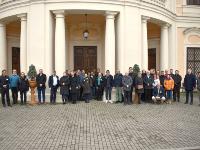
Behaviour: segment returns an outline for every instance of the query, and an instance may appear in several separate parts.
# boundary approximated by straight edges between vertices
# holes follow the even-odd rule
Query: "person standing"
[[[6,70],[2,70],[2,74],[0,78],[0,81],[1,95],[3,107],[6,107],[5,97],[6,98],[7,104],[8,106],[12,107],[10,103],[9,90],[9,85],[10,83],[8,74],[7,76],[7,72]]]
[[[197,87],[199,98],[199,107],[200,105],[200,72],[198,72],[197,81]]]
[[[152,97],[152,89],[154,80],[153,79],[151,75],[150,76],[150,72],[149,69],[146,73],[146,75],[144,79],[144,86],[145,100],[147,102],[151,101]]]
[[[79,97],[79,95],[80,91],[79,93],[81,86],[80,85],[80,81],[78,76],[72,71],[71,73],[70,84],[70,92],[73,105],[74,103],[75,105]]]
[[[182,78],[179,74],[179,71],[177,70],[176,69],[175,73],[174,77],[173,75],[174,83],[173,98],[174,103],[177,99],[178,103],[180,100],[180,91]]]
[[[187,73],[185,76],[184,81],[184,85],[186,93],[186,100],[185,104],[188,104],[189,99],[189,95],[190,95],[191,101],[190,100],[190,105],[194,104],[193,103],[193,90],[195,89],[196,85],[196,78],[194,74],[193,74],[191,69],[189,69],[188,68]]]
[[[113,103],[113,101],[111,99],[112,90],[113,84],[113,76],[111,75],[109,70],[107,70],[106,73],[105,77],[105,81],[104,85],[106,94],[106,103],[111,102],[109,103]]]
[[[48,81],[48,85],[50,89],[50,104],[56,104],[56,96],[57,90],[59,86],[59,78],[56,74],[56,70],[55,72],[54,70],[53,75],[50,76]]]
[[[96,97],[97,101],[102,101],[103,94],[104,88],[104,82],[103,77],[101,73],[98,73],[98,77],[97,75],[95,84],[96,90]]]
[[[114,86],[116,90],[116,103],[120,102],[121,104],[122,100],[122,80],[123,76],[120,72],[119,69],[114,76]]]
[[[17,104],[18,102],[18,89],[19,79],[20,79],[18,75],[17,74],[17,70],[15,69],[14,68],[13,73],[9,78],[10,78],[10,86],[12,93],[13,104]]]
[[[144,94],[143,80],[141,72],[139,72],[137,77],[135,79],[135,92],[138,96],[138,102],[140,105],[141,101],[141,96],[143,92]]]
[[[38,92],[38,96],[39,104],[41,104],[42,103],[41,99],[42,101],[43,99],[43,105],[45,102],[45,94],[46,84],[45,86],[47,78],[45,74],[44,75],[42,68],[41,70],[40,68],[39,73],[36,77],[37,87]]]
[[[131,89],[133,82],[132,78],[130,77],[128,73],[125,73],[125,74],[122,79],[122,82],[124,94],[124,105],[128,105],[126,104],[130,105],[131,104],[130,100],[131,102],[131,96],[130,92],[131,94]]]
[[[65,72],[64,72],[62,77],[61,77],[59,82],[60,86],[60,93],[62,96],[62,98],[63,104],[67,104],[65,103],[69,101],[69,92],[70,80],[69,75]]]
[[[82,83],[83,93],[83,98],[85,101],[85,103],[89,103],[89,101],[91,93],[92,82],[90,78],[89,78],[87,74],[86,73]]]
[[[131,67],[129,67],[129,75],[132,79],[132,83],[130,95],[130,103],[132,103],[133,99],[133,95],[132,97],[133,93],[133,91],[135,80],[134,82],[135,78],[134,80],[135,76],[134,78],[133,68]]]
[[[171,104],[172,94],[172,92],[174,88],[174,81],[170,75],[171,74],[168,74],[166,79],[164,80],[164,84],[166,95],[166,99],[168,100],[169,104]]]
[[[94,72],[91,72],[90,77],[92,84],[91,89],[92,93],[91,94],[91,98],[94,99],[96,98],[96,91],[95,84],[96,78]]]
[[[25,104],[26,106],[27,98],[27,92],[29,89],[29,83],[27,78],[24,72],[22,72],[20,77],[19,84],[20,97],[21,101],[21,105]]]

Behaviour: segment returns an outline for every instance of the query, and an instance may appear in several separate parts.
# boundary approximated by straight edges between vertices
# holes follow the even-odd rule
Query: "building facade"
[[[20,71],[27,72],[30,65],[34,64],[38,70],[42,68],[46,74],[51,74],[53,70],[57,71],[58,75],[62,75],[64,70],[83,69],[87,71],[91,71],[98,68],[103,72],[108,69],[113,73],[118,69],[124,73],[131,66],[138,64],[141,69],[147,69],[154,68],[158,70],[172,69],[176,69],[180,70],[181,74],[185,74],[187,68],[192,68],[194,72],[200,71],[200,4],[199,0],[0,0],[0,69],[7,69],[10,74],[14,68]],[[86,40],[83,35],[86,29],[89,35]]]

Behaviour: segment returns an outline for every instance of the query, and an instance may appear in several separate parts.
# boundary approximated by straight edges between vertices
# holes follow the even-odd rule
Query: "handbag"
[[[137,87],[135,88],[139,89],[143,89],[143,85],[137,85]]]

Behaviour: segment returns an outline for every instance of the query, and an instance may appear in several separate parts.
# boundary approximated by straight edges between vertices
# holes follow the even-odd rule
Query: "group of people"
[[[60,94],[62,95],[62,99],[63,105],[70,101],[74,104],[79,100],[84,100],[87,104],[91,99],[95,99],[99,101],[103,101],[103,96],[105,92],[105,102],[113,103],[112,92],[114,87],[116,92],[115,101],[116,103],[120,103],[124,102],[124,105],[128,105],[132,104],[133,99],[132,94],[134,89],[138,99],[138,103],[144,102],[163,103],[170,103],[174,101],[180,102],[180,91],[182,79],[177,69],[174,74],[173,69],[162,71],[155,71],[155,69],[148,70],[137,73],[133,72],[133,68],[131,66],[128,71],[123,75],[118,69],[113,77],[108,69],[105,74],[98,72],[93,72],[87,73],[83,70],[71,71],[72,72],[66,71],[64,72],[62,77],[59,78],[55,70],[52,74],[48,79],[48,86],[50,89],[50,104],[56,104],[56,96],[59,87],[60,89]],[[18,91],[20,94],[21,104],[26,104],[27,100],[27,93],[29,89],[29,85],[28,78],[23,71],[20,76],[17,74],[17,70],[14,69],[12,75],[8,76],[6,70],[2,70],[2,74],[0,77],[0,84],[2,103],[4,107],[8,106],[12,106],[10,101],[9,92],[10,88],[12,93],[13,104],[18,104]],[[189,103],[189,94],[190,96],[190,104],[193,105],[193,90],[197,87],[198,91],[200,91],[200,71],[197,78],[192,72],[191,69],[188,69],[184,79],[183,85],[185,89],[186,93],[186,99],[185,104]],[[37,88],[38,96],[38,103],[41,104],[45,103],[46,98],[45,96],[47,77],[40,68],[39,73],[36,77]],[[199,98],[200,101],[200,95]]]

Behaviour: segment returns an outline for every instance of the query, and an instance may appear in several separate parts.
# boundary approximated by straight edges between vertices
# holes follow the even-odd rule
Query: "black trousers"
[[[56,86],[52,86],[50,92],[50,103],[56,103],[56,99],[57,87]]]
[[[20,94],[21,104],[26,104],[27,100],[27,91],[20,91]]]
[[[190,102],[189,101],[189,94],[191,99],[190,103],[192,104],[193,102],[193,90],[189,91],[186,90],[186,103]]]
[[[10,106],[10,100],[9,93],[9,89],[7,88],[3,88],[1,89],[1,93],[2,103],[4,107],[6,105],[5,100],[6,97],[7,105]]]
[[[152,89],[145,89],[145,102],[150,102],[152,99]]]
[[[132,95],[133,91],[133,87],[131,87],[131,91],[129,92],[130,94],[130,103],[134,102],[133,101],[133,96]]]
[[[180,98],[180,87],[175,87],[173,91],[173,99],[175,102],[177,98],[178,102],[179,102]]]
[[[100,101],[101,99],[102,101],[103,93],[103,88],[99,87],[97,87],[96,94],[96,99]]]
[[[18,91],[17,87],[13,87],[11,88],[12,94],[13,104],[17,104],[18,102]]]
[[[131,101],[130,103],[131,99],[131,91],[124,91],[124,104],[131,104]]]
[[[65,103],[69,101],[69,95],[67,94],[62,94],[62,99],[63,103]]]
[[[79,94],[77,93],[71,93],[72,104],[73,103],[74,105],[77,101],[79,97]]]

